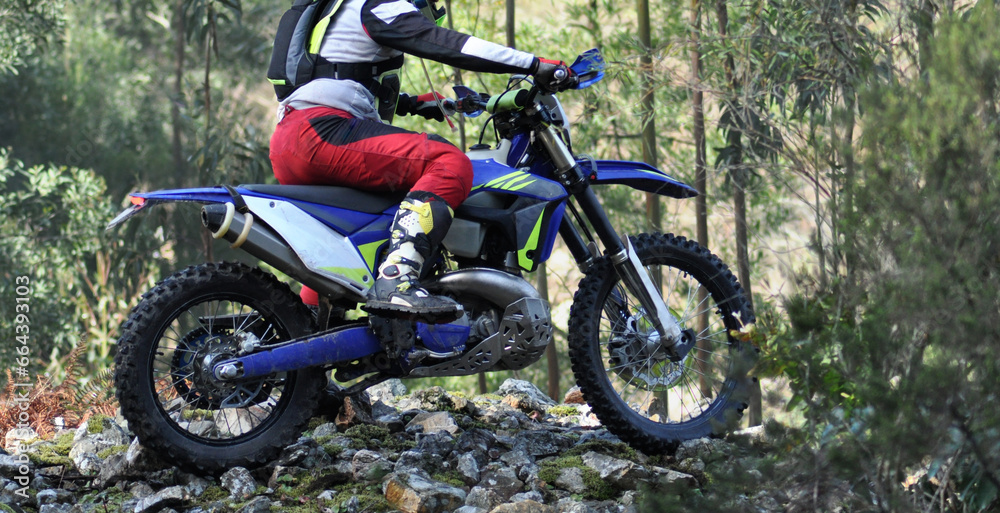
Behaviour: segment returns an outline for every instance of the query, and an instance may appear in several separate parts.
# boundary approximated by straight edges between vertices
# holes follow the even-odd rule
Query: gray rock
[[[514,470],[508,467],[502,467],[495,469],[491,469],[482,473],[481,480],[478,486],[488,488],[500,496],[504,503],[514,495],[523,491],[524,483],[518,479]]]
[[[556,510],[552,507],[533,500],[527,500],[521,502],[511,503],[500,505],[489,513],[556,513]]]
[[[58,504],[48,504],[44,505],[39,508],[39,513],[70,513],[74,505],[68,504],[60,503]]]
[[[177,483],[185,487],[189,494],[194,497],[200,497],[211,484],[208,480],[200,476],[183,472],[178,472],[176,476]]]
[[[454,513],[489,513],[489,511],[485,509],[479,507],[466,505],[454,511]]]
[[[20,452],[25,448],[24,442],[37,439],[39,434],[31,427],[25,428],[17,428],[8,430],[4,438],[4,448],[7,450],[15,453]]]
[[[640,492],[633,490],[629,490],[622,494],[622,495],[619,499],[619,503],[626,506],[637,504],[640,499]]]
[[[583,463],[598,472],[601,478],[608,481],[622,489],[635,489],[639,481],[647,479],[652,475],[647,469],[631,461],[619,459],[604,454],[593,452],[587,452],[582,457]]]
[[[80,473],[84,475],[98,475],[102,461],[96,454],[98,451],[111,446],[106,444],[96,435],[90,435],[81,437],[75,440],[69,453],[69,457],[74,463]],[[86,427],[86,422],[82,427]],[[79,428],[77,432],[79,435]]]
[[[356,454],[352,460],[352,473],[355,481],[379,481],[384,477],[392,472],[393,468],[393,464],[382,457],[379,453],[368,450],[361,450]]]
[[[230,492],[230,497],[239,500],[243,500],[251,496],[256,490],[257,484],[249,471],[242,467],[235,467],[222,474],[220,481],[222,487]]]
[[[318,444],[314,439],[304,438],[296,443],[286,447],[282,453],[276,461],[276,465],[287,466],[296,466],[308,469],[318,468],[329,464],[333,461],[330,455],[323,449]]]
[[[508,500],[513,503],[528,501],[532,501],[540,503],[544,502],[544,498],[543,494],[537,491],[532,490],[532,491],[525,492],[516,494]]]
[[[300,467],[288,467],[280,465],[276,465],[269,478],[267,484],[268,488],[275,490],[290,480],[286,476],[294,478],[294,476],[304,471],[304,469]]]
[[[525,483],[533,483],[539,480],[538,475],[540,471],[540,467],[533,463],[522,466],[518,472],[518,478]]]
[[[704,438],[700,439],[690,440],[681,443],[675,455],[678,462],[688,458],[695,458],[700,459],[707,464],[727,458],[732,454],[732,446],[724,441],[719,439]]]
[[[103,462],[96,454],[88,453],[83,453],[74,458],[74,463],[78,471],[83,475],[92,476],[99,475],[100,470]]]
[[[188,497],[186,490],[181,486],[172,486],[145,498],[139,500],[138,504],[134,507],[134,513],[150,513],[157,512],[169,507],[182,506]]]
[[[401,453],[396,462],[394,468],[394,472],[401,473],[407,473],[417,470],[421,470],[429,473],[441,468],[445,459],[441,455],[418,450],[411,450]]]
[[[269,513],[272,505],[271,501],[265,497],[256,497],[242,508],[238,510],[238,513]]]
[[[353,496],[348,499],[342,503],[342,513],[362,513],[361,508],[360,501],[357,496]]]
[[[534,459],[525,451],[519,448],[500,455],[500,460],[516,472],[519,472],[526,465],[534,464]]]
[[[466,505],[475,507],[490,511],[505,502],[505,499],[499,495],[496,491],[483,486],[475,486],[470,491],[465,500]]]
[[[4,486],[0,493],[0,504],[5,504],[13,507],[26,506],[33,503],[33,499],[29,493],[30,489],[16,482],[8,480],[4,480]]]
[[[154,494],[155,490],[148,483],[144,482],[138,482],[130,485],[128,488],[129,493],[136,499],[142,499],[150,496]]]
[[[322,437],[333,437],[337,436],[338,432],[335,423],[324,423],[317,427],[313,430],[312,439],[318,439]]]
[[[747,446],[756,446],[767,445],[768,441],[765,426],[755,426],[730,433],[726,438],[731,443]]]
[[[373,386],[367,389],[372,402],[381,401],[387,404],[394,404],[397,398],[404,396],[408,393],[407,386],[400,380],[394,378]]]
[[[399,414],[394,413],[378,416],[376,419],[376,424],[387,429],[392,433],[397,433],[403,431],[405,428],[405,424]]]
[[[418,434],[416,437],[417,445],[416,450],[432,454],[436,454],[446,459],[455,447],[455,440],[448,432],[441,432],[426,434]]]
[[[383,491],[388,502],[395,508],[404,513],[441,513],[453,511],[465,503],[466,495],[465,490],[432,480],[425,472],[416,472],[409,475],[403,475],[396,473],[389,475],[384,482]]]
[[[39,491],[36,498],[39,506],[54,504],[72,503],[76,501],[75,495],[70,491],[62,489],[48,489]]]
[[[131,469],[140,472],[161,469],[167,466],[157,455],[140,444],[136,437],[131,443],[125,454],[125,458],[128,465]]]
[[[461,454],[472,454],[476,459],[480,466],[484,465],[490,458],[488,452],[491,447],[495,446],[497,442],[495,434],[485,429],[472,429],[462,433],[459,437],[454,446],[454,451]]]
[[[413,427],[418,425],[422,427],[421,433],[430,434],[442,432],[446,432],[454,436],[461,430],[450,413],[446,412],[441,412],[429,413],[425,412],[419,414],[410,421],[406,426],[408,433]]]
[[[562,469],[559,476],[554,484],[558,487],[573,493],[581,493],[585,491],[586,487],[583,480],[582,469],[574,467],[570,467],[568,468]]]
[[[316,497],[320,500],[332,501],[338,492],[333,490],[325,490]]]
[[[586,504],[570,498],[563,498],[556,505],[556,510],[559,513],[598,513],[595,509]]]
[[[504,402],[522,411],[538,411],[545,412],[550,407],[556,405],[556,402],[545,394],[530,382],[513,379],[507,379],[500,387],[498,391],[498,395],[504,396]]]
[[[706,466],[705,462],[696,458],[687,458],[677,464],[677,470],[690,474],[701,474],[705,472]]]
[[[129,467],[126,454],[113,454],[106,459],[100,466],[98,477],[95,482],[95,485],[100,488],[104,488],[113,485],[119,481],[127,479],[129,475]]]
[[[531,456],[536,458],[556,455],[569,448],[573,445],[575,441],[568,437],[548,431],[539,430],[520,432],[515,440],[514,450],[521,451]]]
[[[693,476],[672,470],[654,466],[651,470],[656,473],[647,480],[669,490],[674,490],[678,492],[684,489],[693,488],[697,486],[697,479]]]
[[[20,476],[29,475],[33,472],[34,467],[27,455],[22,453],[21,455],[0,454],[0,476],[7,478],[12,478]]]
[[[132,439],[127,431],[110,418],[103,418],[102,421],[103,429],[99,436],[102,440],[110,446],[129,445]]]
[[[479,482],[480,478],[480,468],[475,456],[470,453],[463,453],[458,459],[456,469],[464,482],[469,485]]]

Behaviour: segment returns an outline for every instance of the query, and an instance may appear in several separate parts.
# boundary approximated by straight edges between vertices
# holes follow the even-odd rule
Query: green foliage
[[[65,167],[43,166],[28,167],[8,156],[7,150],[0,150],[0,267],[0,297],[14,298],[19,284],[26,279],[30,282],[26,315],[31,323],[27,344],[32,374],[61,368],[60,356],[65,355],[83,337],[90,340],[85,359],[92,370],[109,364],[113,333],[127,312],[127,300],[150,285],[150,269],[158,260],[148,256],[161,245],[150,233],[135,226],[130,232],[137,238],[124,240],[108,235],[103,226],[118,210],[106,196],[104,182],[91,171]],[[0,329],[14,334],[16,317],[13,305],[0,315]],[[0,347],[0,362],[10,366],[16,350],[14,343]]]
[[[61,10],[66,2],[62,0],[7,0],[0,7],[0,40],[0,75],[12,74],[16,75],[21,67],[38,53],[44,51],[52,41],[54,35],[62,26]]]
[[[864,210],[843,212],[843,232],[853,234],[840,249],[855,266],[829,285],[790,299],[788,309],[792,324],[786,335],[768,349],[792,384],[797,404],[804,408],[809,419],[808,444],[798,452],[803,461],[822,459],[824,471],[815,479],[843,479],[847,476],[865,476],[871,483],[871,500],[892,511],[911,506],[944,511],[990,511],[998,505],[997,455],[1000,450],[997,409],[979,407],[997,401],[995,384],[1000,377],[998,346],[1000,323],[997,249],[1000,243],[1000,82],[1000,38],[994,29],[1000,17],[991,2],[983,2],[965,19],[944,19],[936,24],[924,78],[871,87],[860,96],[865,117],[860,153],[864,177],[851,192]]]

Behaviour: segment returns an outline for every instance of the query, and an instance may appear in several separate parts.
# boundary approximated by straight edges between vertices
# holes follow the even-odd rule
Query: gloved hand
[[[576,75],[564,61],[559,61],[539,58],[536,69],[533,74],[535,78],[535,85],[544,91],[550,93],[560,92],[571,88],[576,85],[577,81]]]
[[[447,99],[437,91],[416,96],[401,94],[397,105],[396,112],[397,115],[419,115],[425,118],[443,122],[445,114],[449,116],[453,115],[456,111],[456,106],[453,100]],[[438,104],[437,99],[441,99],[441,107],[444,107],[444,114]]]

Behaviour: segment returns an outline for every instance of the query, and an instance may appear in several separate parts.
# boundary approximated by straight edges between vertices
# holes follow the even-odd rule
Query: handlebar
[[[528,106],[530,102],[531,95],[529,89],[519,89],[515,90],[509,90],[497,96],[490,97],[485,95],[475,94],[470,94],[456,101],[457,110],[465,114],[474,115],[485,111],[491,114],[521,110]]]

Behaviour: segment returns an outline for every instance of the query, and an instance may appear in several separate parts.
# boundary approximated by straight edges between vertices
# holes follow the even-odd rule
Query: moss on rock
[[[582,495],[584,499],[601,501],[615,499],[618,495],[619,490],[614,486],[601,478],[598,472],[585,465],[580,455],[568,455],[542,462],[540,467],[539,478],[547,483],[552,484],[556,482],[564,470],[570,468],[576,468],[580,469],[585,487],[585,490]]]

